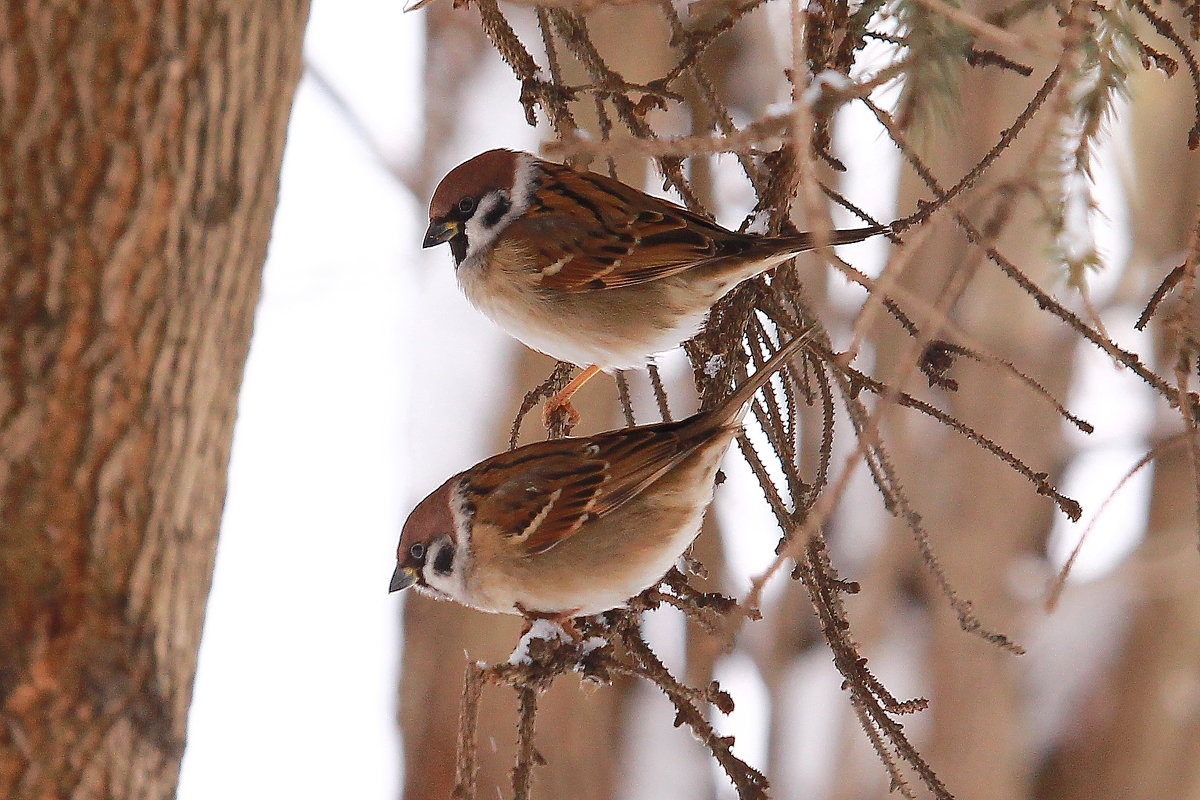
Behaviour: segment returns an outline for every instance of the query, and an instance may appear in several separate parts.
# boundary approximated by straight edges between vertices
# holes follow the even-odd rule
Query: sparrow
[[[571,617],[592,615],[624,605],[628,599],[658,582],[695,539],[714,491],[715,474],[756,393],[809,337],[803,333],[778,350],[757,372],[717,406],[680,421],[641,426],[582,437],[537,442],[489,458],[447,480],[414,508],[402,529],[390,592],[414,586],[422,593],[488,612],[558,620],[569,633]]]
[[[449,242],[460,288],[474,306],[526,346],[587,369],[546,404],[544,420],[557,408],[565,409],[572,424],[579,419],[569,404],[570,396],[597,373],[643,366],[653,354],[673,349],[696,334],[713,305],[738,284],[818,245],[818,237],[812,233],[770,236],[733,232],[698,214],[608,177],[539,159],[528,153],[494,148],[455,167],[441,180],[432,197],[423,248]],[[835,245],[853,243],[889,230],[884,226],[830,231],[820,242]]]

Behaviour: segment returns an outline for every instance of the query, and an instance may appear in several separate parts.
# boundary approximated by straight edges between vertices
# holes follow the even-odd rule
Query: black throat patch
[[[456,235],[449,240],[450,247],[455,263],[456,267],[460,265],[466,257],[468,249],[468,240],[465,231]]]

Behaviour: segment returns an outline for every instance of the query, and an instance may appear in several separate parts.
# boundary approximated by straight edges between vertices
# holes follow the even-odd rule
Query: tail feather
[[[712,415],[726,424],[739,423],[748,410],[749,404],[753,397],[769,380],[798,350],[801,346],[811,339],[812,328],[809,328],[786,343],[774,354],[752,375],[718,406],[711,411]]]
[[[880,234],[889,233],[890,227],[881,225],[873,225],[867,227],[829,231],[823,239],[823,244],[832,245],[839,245],[855,243]],[[779,238],[791,241],[796,253],[812,250],[817,247],[818,236],[812,231]]]

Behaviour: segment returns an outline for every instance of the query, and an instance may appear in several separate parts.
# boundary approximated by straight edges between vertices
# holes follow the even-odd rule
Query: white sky
[[[305,79],[297,94],[284,164],[282,192],[239,410],[226,508],[202,648],[179,793],[180,800],[353,797],[362,800],[397,797],[400,769],[395,713],[399,605],[387,591],[405,488],[408,351],[402,335],[414,302],[404,264],[420,240],[416,202],[387,177],[326,96]],[[390,141],[412,140],[420,120],[413,117],[422,21],[418,14],[400,15],[403,3],[317,0],[307,43],[307,56],[359,106],[371,128]]]

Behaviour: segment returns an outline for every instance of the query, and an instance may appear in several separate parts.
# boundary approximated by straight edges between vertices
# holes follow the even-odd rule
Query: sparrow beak
[[[415,567],[398,564],[391,579],[389,589],[389,593],[399,591],[408,588],[417,582],[418,572]]]
[[[455,220],[440,221],[436,220],[430,222],[423,243],[423,248],[427,248],[432,247],[449,240],[458,235],[461,231],[461,223]]]

